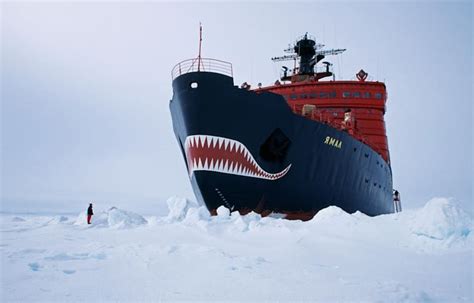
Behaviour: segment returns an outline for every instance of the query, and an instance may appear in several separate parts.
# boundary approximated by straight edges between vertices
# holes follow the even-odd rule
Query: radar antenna
[[[283,51],[290,54],[271,58],[272,62],[277,62],[293,60],[299,60],[299,67],[293,70],[294,75],[316,76],[318,80],[318,73],[315,73],[314,68],[318,62],[319,62],[327,56],[332,55],[338,55],[347,50],[345,49],[322,49],[326,46],[320,43],[316,43],[316,39],[307,33],[301,37],[292,45],[291,44]],[[324,77],[332,74],[327,69],[324,73],[319,76]],[[287,75],[283,80],[290,80]]]

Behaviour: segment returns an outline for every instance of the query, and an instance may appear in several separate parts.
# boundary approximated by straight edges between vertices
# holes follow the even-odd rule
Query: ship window
[[[198,83],[196,82],[192,82],[190,85],[190,87],[194,89],[198,87]]]
[[[354,98],[360,98],[360,92],[354,92],[353,95]]]
[[[317,94],[315,93],[310,93],[310,98],[317,98]]]
[[[382,98],[382,94],[380,93],[375,93],[375,98],[377,99],[381,99]]]
[[[330,92],[329,95],[330,98],[336,98],[336,92],[332,91],[334,92]]]
[[[295,94],[291,94],[290,97],[293,101],[294,100],[297,98],[297,95]]]
[[[343,92],[343,98],[349,98],[351,94],[349,93],[351,92]]]
[[[300,98],[305,99],[307,98],[307,95],[306,94],[302,94],[301,93]]]
[[[363,94],[363,98],[371,98],[371,93],[370,92],[366,92]]]
[[[326,92],[320,92],[319,97],[322,98],[327,98],[328,97],[328,93]]]

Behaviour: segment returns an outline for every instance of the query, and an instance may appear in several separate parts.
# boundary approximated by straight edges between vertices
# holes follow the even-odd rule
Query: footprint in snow
[[[30,270],[35,271],[40,271],[38,270],[42,267],[36,262],[32,262],[34,263],[29,263],[28,265],[30,268]]]
[[[66,274],[70,275],[75,273],[77,271],[75,270],[63,270],[63,273]]]

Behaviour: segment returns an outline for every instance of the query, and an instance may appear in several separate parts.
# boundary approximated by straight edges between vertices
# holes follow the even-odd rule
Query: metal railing
[[[183,74],[194,72],[213,72],[221,74],[228,76],[233,77],[233,73],[232,64],[228,62],[209,58],[201,58],[200,60],[197,58],[182,61],[174,66],[171,72],[172,80]]]

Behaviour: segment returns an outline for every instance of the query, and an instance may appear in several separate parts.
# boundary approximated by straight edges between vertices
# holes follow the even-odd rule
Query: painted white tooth
[[[205,136],[201,135],[199,137],[200,143],[202,145],[200,145],[202,149],[204,146]]]
[[[196,159],[194,157],[193,162],[192,170],[195,170],[197,167]]]
[[[207,148],[210,148],[212,145],[212,137],[208,136],[206,136],[206,140]]]
[[[232,151],[235,144],[235,141],[232,140],[230,143],[230,151]]]
[[[224,141],[224,139],[220,137],[218,137],[218,148],[221,149],[223,141]]]
[[[238,171],[239,172],[237,173],[242,174],[242,166],[239,162]]]
[[[198,160],[198,170],[202,170],[203,169],[203,165],[200,157]]]
[[[211,161],[209,165],[209,169],[212,170],[214,170],[214,161],[212,158]]]
[[[221,160],[223,159],[219,160],[218,165],[218,169],[219,171],[223,171],[224,167],[223,166],[223,160]]]
[[[224,171],[227,172],[229,172],[229,168],[228,164],[230,164],[228,162],[230,161],[226,160],[224,167]]]
[[[213,137],[212,141],[213,139],[213,145],[212,145],[215,150],[216,146],[218,146],[218,137]]]
[[[243,154],[244,147],[243,144],[240,144],[239,151],[240,154]]]
[[[224,150],[228,150],[227,149],[229,143],[229,139],[224,138]]]

